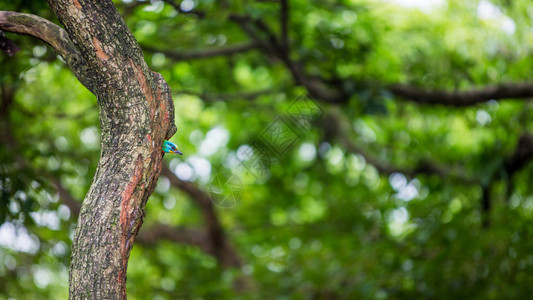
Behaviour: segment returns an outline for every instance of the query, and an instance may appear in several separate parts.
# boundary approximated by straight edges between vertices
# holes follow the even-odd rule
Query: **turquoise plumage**
[[[163,152],[168,153],[173,153],[181,155],[183,155],[179,150],[177,146],[173,143],[167,140],[165,140],[162,148]]]

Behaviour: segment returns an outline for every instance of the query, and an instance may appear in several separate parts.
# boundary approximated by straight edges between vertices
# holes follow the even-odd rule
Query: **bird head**
[[[165,140],[162,148],[163,152],[168,153],[173,153],[181,155],[183,155],[179,150],[177,146],[173,143],[169,141]]]

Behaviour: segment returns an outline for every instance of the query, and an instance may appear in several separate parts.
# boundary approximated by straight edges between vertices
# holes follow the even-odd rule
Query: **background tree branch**
[[[153,246],[162,240],[166,240],[177,243],[196,246],[203,250],[205,252],[212,255],[214,252],[211,247],[205,231],[200,229],[194,229],[183,227],[174,227],[164,224],[156,224],[147,228],[143,228],[140,232],[138,238],[139,243],[146,246]]]
[[[322,78],[305,74],[305,62],[294,59],[290,55],[290,48],[288,42],[289,29],[288,25],[289,13],[289,5],[287,0],[276,1],[280,3],[280,17],[281,31],[279,39],[263,20],[242,14],[230,13],[227,19],[240,25],[242,29],[254,42],[255,46],[260,48],[265,53],[279,59],[287,68],[296,83],[305,87],[313,97],[325,102],[334,103],[347,103],[354,91],[347,91],[343,83],[345,81],[350,81],[350,79],[328,81]],[[533,83],[519,83],[517,84],[504,84],[457,92],[453,92],[434,90],[427,90],[403,84],[395,84],[383,87],[397,97],[418,103],[461,107],[474,105],[492,100],[533,98]],[[184,13],[204,18],[208,15],[203,11],[195,9]],[[178,4],[172,0],[164,0],[178,11],[183,12]],[[193,58],[202,58],[198,56]]]
[[[0,50],[7,54],[9,56],[14,56],[16,52],[20,51],[20,50],[13,41],[9,40],[5,34],[1,29],[0,31]]]
[[[210,196],[191,183],[181,180],[165,165],[162,171],[162,175],[169,178],[171,185],[180,189],[189,195],[196,205],[201,209],[203,218],[206,225],[207,236],[212,253],[223,266],[241,267],[242,263],[235,249],[231,245],[215,211],[213,203]]]
[[[142,46],[144,50],[149,52],[156,53],[163,53],[168,57],[175,60],[183,60],[204,59],[219,56],[228,56],[249,51],[257,48],[259,46],[252,42],[244,42],[242,43],[236,44],[218,48],[207,49],[203,50],[194,50],[180,51],[164,49],[161,49],[145,45]]]
[[[513,99],[525,99],[533,97],[533,84],[529,83],[515,83],[513,84],[504,84],[496,86],[490,86],[482,88],[465,91],[450,92],[434,90],[431,91],[405,85],[396,85],[388,88],[394,95],[410,101],[426,104],[436,104],[461,107],[474,105],[492,100]]]
[[[434,175],[444,179],[449,178],[453,178],[457,179],[461,182],[468,184],[476,184],[480,183],[477,179],[468,177],[465,170],[445,168],[435,163],[428,160],[423,160],[419,162],[413,167],[403,167],[395,166],[382,162],[368,154],[367,151],[356,145],[348,135],[349,129],[347,123],[339,113],[331,113],[324,119],[325,136],[335,139],[335,138],[350,152],[361,155],[367,163],[373,166],[381,174],[387,176],[393,173],[400,173],[410,177],[415,177],[419,175]]]

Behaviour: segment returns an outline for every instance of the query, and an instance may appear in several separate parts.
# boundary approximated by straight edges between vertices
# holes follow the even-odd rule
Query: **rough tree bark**
[[[163,140],[171,137],[175,132],[173,104],[168,86],[160,74],[152,72],[145,63],[141,49],[110,0],[49,0],[48,3],[65,29],[37,16],[10,12],[0,12],[0,30],[33,36],[51,45],[63,58],[78,79],[97,97],[100,110],[100,122],[102,134],[100,161],[90,189],[83,202],[73,243],[69,276],[69,299],[126,299],[126,272],[129,255],[136,235],[143,221],[146,201],[153,191],[161,170],[162,155],[161,150]]]

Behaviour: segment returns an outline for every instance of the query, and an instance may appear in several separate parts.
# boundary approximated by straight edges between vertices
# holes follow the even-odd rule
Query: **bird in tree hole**
[[[163,152],[168,153],[173,153],[181,155],[183,155],[182,153],[175,144],[167,140],[165,140],[163,145],[162,148]]]

